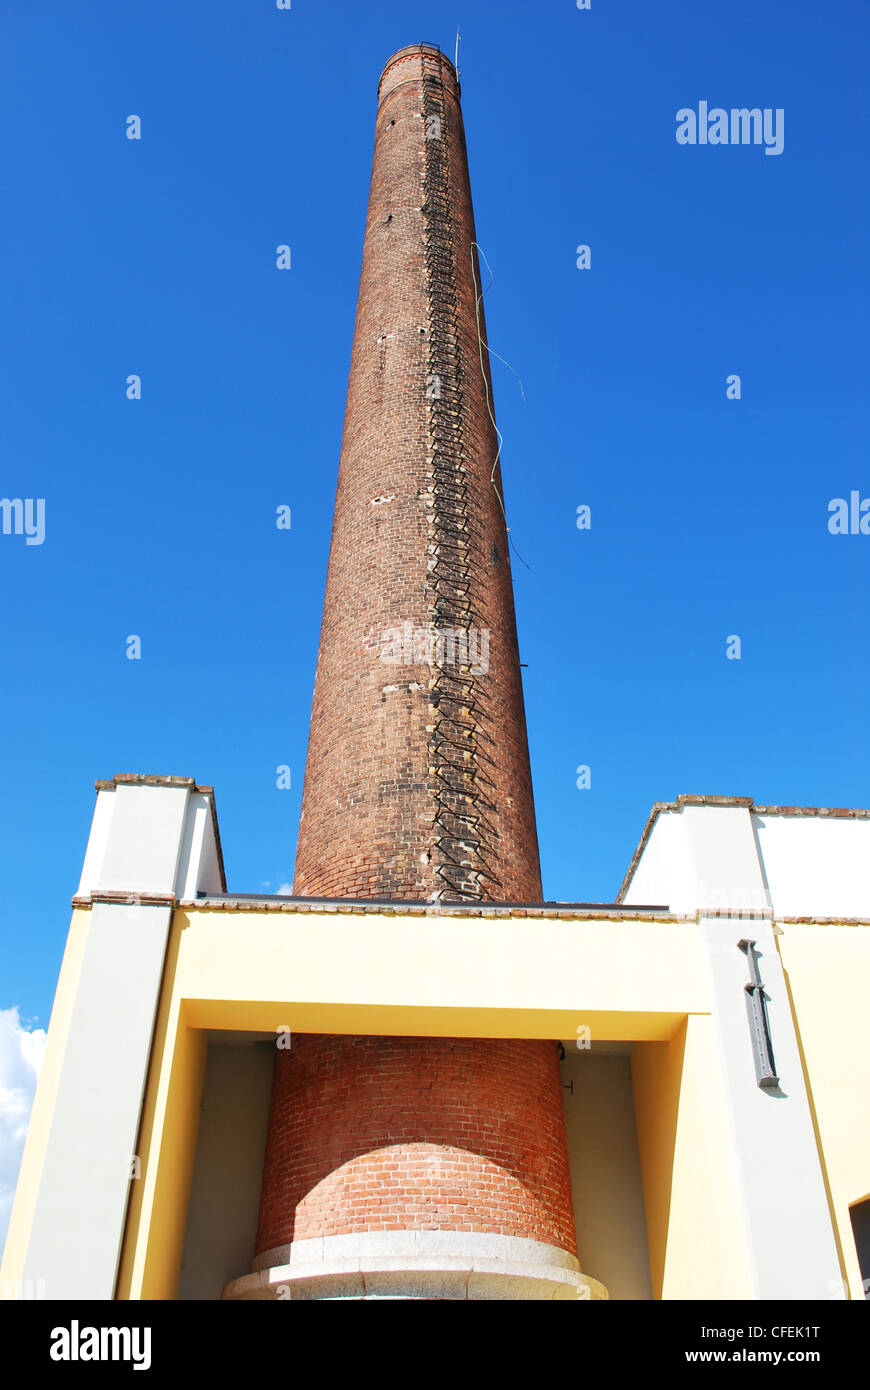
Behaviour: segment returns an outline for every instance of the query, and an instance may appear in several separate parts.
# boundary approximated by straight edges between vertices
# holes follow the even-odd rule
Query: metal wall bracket
[[[743,938],[737,943],[748,959],[750,974],[750,983],[745,986],[747,1009],[757,1082],[759,1087],[774,1088],[780,1084],[776,1072],[766,1005],[767,998],[758,965],[759,954],[756,949],[756,941]]]

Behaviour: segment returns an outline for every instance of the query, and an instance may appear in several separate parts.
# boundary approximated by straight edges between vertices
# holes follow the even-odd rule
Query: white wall
[[[752,817],[776,916],[837,917],[870,917],[870,820],[834,817],[785,815],[760,815],[754,812]]]
[[[49,1299],[112,1299],[131,1183],[136,1180],[136,1146],[174,898],[181,888],[222,888],[209,796],[197,791],[192,779],[129,778],[100,785],[79,890],[80,897],[92,895],[82,962],[63,1046],[62,1068],[41,1169],[24,1265],[26,1278],[43,1281]],[[56,1038],[53,1029],[64,1026],[51,1019],[49,1044]]]
[[[870,818],[772,812],[760,813],[744,805],[686,804],[665,807],[657,816],[624,896],[625,905],[663,905],[678,913],[730,909],[735,913],[771,912],[778,917],[870,917]]]
[[[704,938],[714,1000],[712,1016],[741,1193],[743,1218],[754,1265],[754,1297],[764,1300],[793,1299],[826,1300],[840,1277],[839,1259],[783,969],[770,921],[743,922],[718,918],[702,920],[698,927]],[[757,1085],[744,985],[750,980],[749,961],[737,943],[742,938],[756,939],[778,1084],[770,1088]]]

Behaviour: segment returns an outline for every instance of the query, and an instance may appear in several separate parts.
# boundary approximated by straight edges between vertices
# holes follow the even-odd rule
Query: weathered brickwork
[[[373,1231],[442,1229],[527,1237],[576,1253],[556,1044],[534,1041],[294,1035],[292,1049],[278,1052],[257,1245],[258,1254],[298,1239]]]
[[[395,55],[381,80],[371,187],[303,798],[294,890],[300,896],[467,902],[541,902],[541,884],[496,433],[490,415],[490,367],[478,339],[475,286],[480,281],[458,87],[452,65],[435,50],[418,47]],[[258,1254],[296,1239],[373,1231],[438,1229],[529,1237],[576,1252],[556,1043],[540,1041],[294,1035],[292,1049],[277,1052],[262,1194]],[[421,661],[403,647],[399,661],[384,661],[386,636],[407,630],[488,634],[488,661],[459,648],[450,662]]]
[[[495,465],[498,444],[486,397],[491,388],[486,352],[483,377],[475,309],[474,224],[458,89],[451,64],[436,51],[406,50],[388,64],[381,82],[370,196],[293,889],[299,895],[540,901],[541,885],[500,471]],[[474,675],[471,662],[442,665],[384,663],[384,634],[408,622],[413,628],[487,632],[489,644],[488,670]]]

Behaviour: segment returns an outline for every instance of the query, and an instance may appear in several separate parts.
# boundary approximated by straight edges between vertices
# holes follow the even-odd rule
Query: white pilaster
[[[98,796],[76,904],[91,907],[87,936],[63,1051],[63,1062],[43,1158],[24,1268],[25,1278],[41,1281],[48,1299],[109,1299],[113,1297],[131,1181],[138,1180],[136,1145],[174,903],[182,890],[189,896],[225,888],[210,789],[198,789],[191,778],[126,777],[98,785]]]

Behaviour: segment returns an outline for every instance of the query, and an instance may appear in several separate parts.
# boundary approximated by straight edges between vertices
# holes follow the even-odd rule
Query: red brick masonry
[[[394,55],[381,80],[371,187],[293,890],[298,896],[463,902],[540,902],[542,894],[508,550],[495,431],[488,412],[489,364],[481,372],[472,266],[474,227],[458,86],[452,66],[437,50],[419,47]],[[540,1041],[304,1036],[294,1034],[291,1050],[277,1052],[257,1254],[295,1239],[388,1230],[450,1230],[527,1237],[576,1252],[556,1043]],[[386,635],[407,623],[414,629],[488,632],[488,661],[393,664],[382,660]]]
[[[297,895],[540,901],[541,884],[500,470],[490,482],[498,448],[481,371],[472,270],[473,215],[462,119],[453,65],[436,51],[417,48],[391,59],[381,83],[371,184],[293,889]],[[417,628],[488,631],[490,669],[477,675],[464,666],[392,665],[383,661],[384,634],[405,622]]]
[[[292,1050],[278,1051],[257,1245],[258,1254],[296,1239],[374,1231],[443,1229],[526,1237],[576,1252],[556,1044],[534,1041],[293,1035]]]

